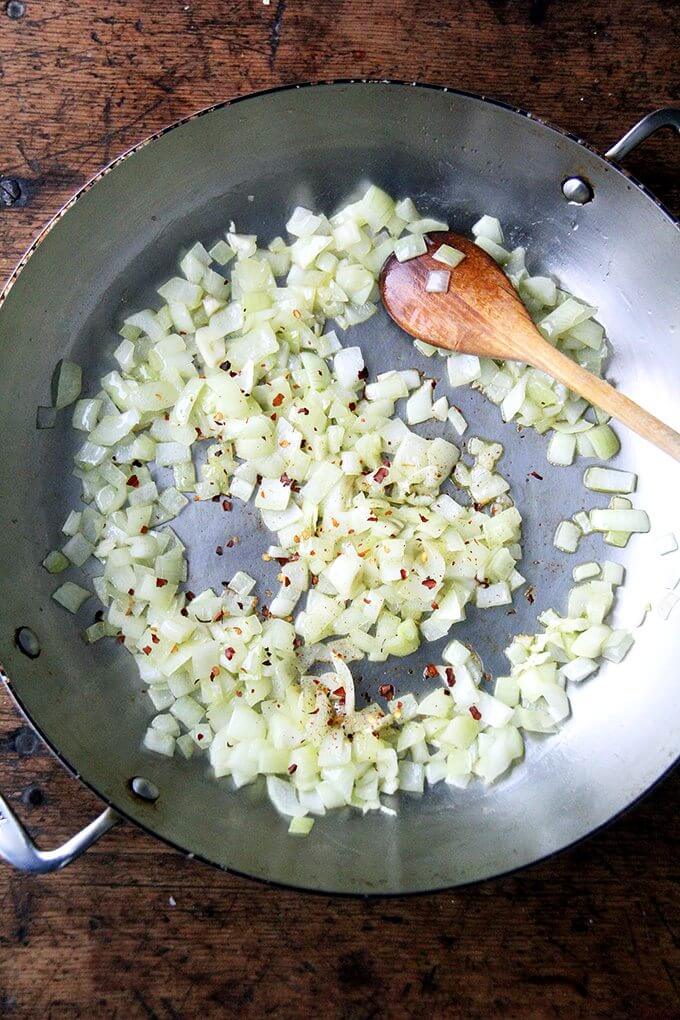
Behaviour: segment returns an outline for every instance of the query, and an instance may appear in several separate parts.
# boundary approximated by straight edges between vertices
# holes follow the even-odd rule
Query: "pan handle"
[[[651,134],[664,127],[673,127],[680,134],[680,108],[665,107],[657,110],[645,116],[637,123],[615,144],[605,153],[605,158],[619,162],[629,155],[636,147],[647,139]]]
[[[93,821],[61,846],[53,850],[45,851],[38,849],[4,797],[0,796],[0,857],[18,870],[35,874],[44,874],[61,869],[78,857],[103,835],[122,819],[109,807]]]

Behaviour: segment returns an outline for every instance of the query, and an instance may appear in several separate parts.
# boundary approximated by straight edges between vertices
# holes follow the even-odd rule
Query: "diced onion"
[[[650,529],[649,518],[645,511],[632,509],[595,509],[590,512],[590,520],[594,531],[607,532],[647,533]]]
[[[452,270],[464,260],[465,254],[457,249],[447,244],[441,244],[432,254],[433,259],[446,265]]]
[[[562,551],[570,553],[575,552],[581,536],[581,532],[577,525],[570,521],[565,520],[560,522],[555,532],[553,542],[554,546]]]
[[[404,262],[426,253],[427,247],[424,237],[420,234],[409,234],[396,241],[394,247],[394,254],[399,262]]]
[[[203,754],[215,773],[240,788],[265,775],[269,798],[295,834],[308,835],[315,817],[339,807],[387,811],[380,797],[441,782],[463,788],[475,778],[492,783],[524,754],[523,730],[550,733],[570,714],[565,685],[595,673],[601,658],[620,662],[632,640],[606,623],[623,570],[613,563],[576,567],[566,618],[551,610],[541,615],[542,634],[518,636],[507,650],[511,675],[498,679],[494,696],[484,689],[482,663],[450,633],[468,614],[508,605],[521,584],[522,519],[498,466],[503,446],[472,437],[465,458],[451,441],[417,435],[394,410],[403,398],[408,424],[448,421],[460,436],[468,426],[461,412],[413,367],[369,377],[360,347],[343,347],[326,320],[345,330],[376,313],[380,266],[393,251],[401,262],[427,252],[426,232],[446,229],[444,222],[422,216],[408,197],[397,202],[375,185],[332,217],[299,206],[288,218],[289,239],[275,238],[265,247],[233,225],[208,251],[199,241],[182,256],[179,274],[157,288],[163,304],[128,316],[100,391],[76,403],[72,425],[86,434],[74,458],[85,508],[68,514],[64,550],[47,554],[44,568],[53,573],[94,560],[103,568],[92,584],[105,613],[84,631],[87,643],[114,636],[133,656],[155,714],[143,738],[145,749],[165,756]],[[501,407],[505,420],[552,433],[548,460],[567,466],[578,452],[608,458],[619,444],[603,417],[590,421],[587,404],[537,369],[456,353],[446,363],[451,386],[473,385]],[[254,578],[240,570],[218,590],[185,591],[189,573],[184,546],[167,524],[189,504],[210,499],[227,524],[233,498],[254,501],[264,527],[275,533],[266,556],[281,587],[264,608],[257,600]],[[529,276],[524,248],[507,251],[499,220],[485,215],[472,228],[477,243],[502,265],[545,335],[581,364],[598,371],[607,348],[593,309],[575,300],[547,277]],[[381,702],[361,703],[348,662],[410,655],[425,641],[446,640],[442,665],[428,664],[420,694],[381,688]],[[614,544],[644,524],[642,513],[616,495],[607,510],[592,510],[593,526]],[[429,272],[427,290],[444,293],[464,253],[440,244],[432,258],[446,268]],[[583,511],[558,526],[557,547],[573,552],[592,519]],[[80,393],[80,374],[64,362],[56,383],[59,401],[72,402]],[[91,592],[67,581],[52,596],[74,614]],[[587,476],[616,487],[599,491],[633,491],[594,467]],[[451,478],[465,496],[441,491]],[[430,357],[430,346],[416,341],[417,350]]]
[[[66,581],[52,593],[52,598],[71,613],[75,614],[83,603],[91,596],[91,592],[72,582]]]
[[[573,568],[572,573],[573,580],[579,582],[591,578],[600,576],[601,572],[601,568],[599,564],[595,562],[589,562],[577,566]]]
[[[80,366],[67,360],[62,360],[57,365],[52,382],[53,406],[58,410],[74,402],[80,394],[82,385],[82,370]]]
[[[614,493],[627,493],[634,492],[637,484],[637,476],[633,473],[610,468],[590,467],[584,472],[583,483],[585,487],[597,492]]]
[[[426,281],[426,292],[431,293],[445,293],[448,291],[450,282],[450,273],[447,271],[434,270],[429,272]]]

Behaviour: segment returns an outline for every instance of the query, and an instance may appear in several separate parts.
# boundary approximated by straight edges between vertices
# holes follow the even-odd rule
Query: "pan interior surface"
[[[671,766],[677,754],[680,718],[673,664],[678,654],[677,628],[656,619],[643,627],[629,656],[572,693],[573,716],[556,737],[528,740],[527,761],[489,789],[477,783],[463,792],[440,784],[422,797],[387,798],[398,814],[334,812],[319,820],[307,840],[291,839],[260,782],[234,793],[229,780],[209,780],[206,760],[167,760],[143,751],[140,742],[152,710],[128,653],[107,641],[88,648],[78,636],[96,608],[89,602],[74,621],[49,599],[55,583],[39,565],[47,550],[61,545],[60,525],[79,492],[70,470],[75,441],[66,411],[53,430],[35,430],[36,407],[48,402],[52,367],[66,355],[82,364],[90,392],[108,369],[122,317],[153,300],[155,287],[173,273],[178,252],[197,239],[213,244],[234,219],[239,230],[268,237],[284,231],[286,217],[296,203],[331,213],[370,180],[465,232],[484,211],[500,217],[511,245],[526,244],[530,271],[554,274],[566,288],[597,307],[615,353],[610,375],[624,391],[677,428],[680,235],[666,214],[625,177],[578,143],[515,111],[465,95],[397,84],[328,84],[255,96],[192,119],[135,152],[85,192],[38,246],[0,308],[4,437],[0,515],[1,655],[14,691],[38,728],[77,773],[122,811],[158,835],[218,865],[259,878],[308,889],[355,893],[402,893],[464,884],[525,865],[582,838],[635,800]],[[546,439],[502,423],[498,409],[468,389],[454,393],[473,434],[500,441],[507,450],[500,465],[524,518],[524,558],[519,568],[536,590],[533,606],[517,592],[512,616],[503,609],[471,616],[451,634],[474,646],[493,675],[507,671],[502,652],[514,633],[536,630],[536,614],[550,605],[563,610],[574,564],[589,559],[615,558],[626,566],[627,582],[617,612],[624,625],[628,595],[644,587],[653,596],[661,584],[653,536],[615,551],[588,535],[573,558],[555,551],[551,540],[558,521],[598,501],[580,485],[585,462],[554,469],[545,460]],[[270,539],[249,507],[229,515],[211,504],[189,505],[176,524],[189,549],[190,585],[194,590],[248,569],[265,589],[274,587],[274,573],[260,559]],[[620,430],[623,447],[614,464],[640,474],[636,504],[649,510],[655,533],[673,531],[680,480],[677,466],[641,440]],[[345,334],[345,342],[362,345],[369,372],[414,366],[444,381],[444,360],[422,358],[382,310],[373,319]],[[401,691],[423,692],[422,666],[440,660],[441,641],[409,657],[353,666],[367,692],[388,679]],[[594,200],[581,208],[564,200],[561,183],[575,174],[588,178]],[[135,800],[128,781],[138,774],[152,780],[162,792],[154,805]],[[12,642],[17,627],[31,627],[40,642],[41,655],[29,660]],[[219,560],[214,546],[235,535],[241,541]]]

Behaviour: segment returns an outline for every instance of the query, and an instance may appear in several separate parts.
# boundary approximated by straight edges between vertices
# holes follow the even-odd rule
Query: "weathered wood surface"
[[[677,874],[679,779],[676,775],[611,828],[555,860],[485,886],[433,896],[368,902],[307,896],[263,887],[188,861],[129,826],[118,828],[76,864],[57,876],[28,880],[0,865],[0,1016],[80,1017],[309,1016],[357,1017],[443,1016],[675,1016],[680,1015]],[[458,3],[399,0],[386,5],[340,0],[157,1],[151,4],[109,0],[25,0],[12,0],[0,10],[0,171],[25,181],[28,204],[0,212],[0,274],[4,279],[41,225],[101,166],[149,133],[211,102],[260,88],[303,79],[370,76],[422,79],[489,94],[528,109],[605,148],[650,108],[678,101],[678,17],[673,4],[659,0],[573,0],[466,0]],[[99,810],[96,798],[79,788],[46,753],[3,696],[0,711],[0,785],[45,845],[66,838]],[[678,142],[667,133],[649,142],[628,164],[677,213]]]

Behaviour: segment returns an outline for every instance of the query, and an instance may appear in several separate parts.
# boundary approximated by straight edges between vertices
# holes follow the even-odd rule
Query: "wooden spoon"
[[[520,361],[546,372],[597,407],[611,415],[676,459],[680,461],[680,434],[632,401],[609,384],[589,372],[560,352],[541,335],[505,274],[489,255],[472,241],[453,232],[429,234],[427,253],[401,263],[392,255],[386,260],[380,275],[380,292],[388,312],[398,325],[411,335],[433,345],[454,351],[494,358]],[[426,282],[430,271],[448,269],[445,265],[433,259],[432,254],[443,242],[465,253],[465,258],[452,271],[447,293],[426,292]]]

